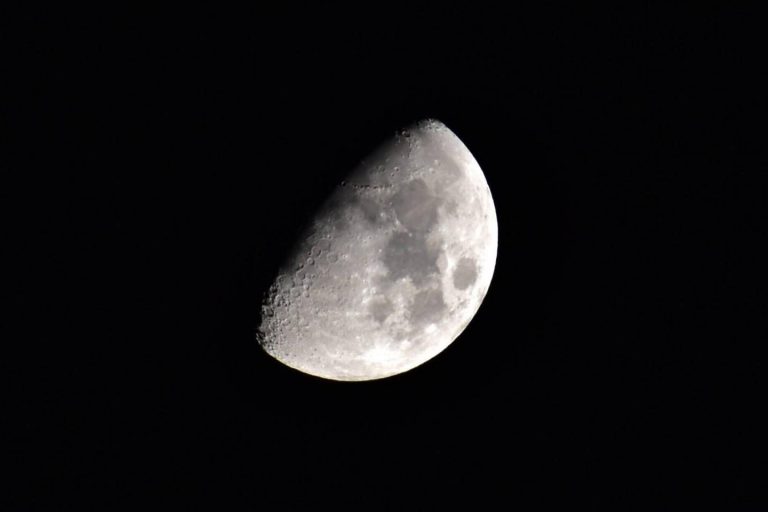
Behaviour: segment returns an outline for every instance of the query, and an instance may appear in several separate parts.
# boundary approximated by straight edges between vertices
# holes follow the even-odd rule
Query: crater
[[[414,232],[428,232],[437,220],[437,210],[438,202],[436,198],[430,194],[429,190],[425,182],[420,179],[415,179],[405,184],[394,196],[392,200],[392,206],[399,222],[408,230]]]
[[[463,290],[472,285],[477,280],[477,269],[475,260],[468,258],[461,258],[453,273],[453,284],[456,289]]]
[[[408,233],[395,233],[390,239],[385,247],[382,260],[388,272],[389,276],[395,279],[410,277],[414,284],[420,284],[426,281],[429,275],[438,272],[437,262],[439,250],[431,249],[428,245],[425,236]]]

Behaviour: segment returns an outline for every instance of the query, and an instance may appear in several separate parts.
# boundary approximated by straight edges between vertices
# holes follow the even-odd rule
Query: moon
[[[477,312],[489,288],[495,266],[498,241],[497,219],[491,192],[479,164],[458,137],[441,122],[430,119],[413,124],[386,141],[340,183],[318,211],[288,257],[262,301],[260,323],[255,334],[258,342],[267,353],[286,365],[307,374],[339,381],[362,381],[385,378],[411,370],[438,355],[460,335]]]

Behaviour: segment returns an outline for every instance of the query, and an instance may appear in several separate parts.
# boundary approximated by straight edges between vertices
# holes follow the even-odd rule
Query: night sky
[[[14,474],[0,500],[4,510],[135,510],[163,506],[171,510],[286,510],[334,505],[359,509],[430,510],[465,499],[472,503],[499,503],[505,509],[681,510],[692,504],[721,503],[728,511],[766,508],[765,342],[768,295],[760,270],[767,260],[764,54],[761,19],[748,10],[593,9],[569,4],[502,9],[447,6],[435,8],[383,5],[347,9],[151,12],[43,12],[2,18],[3,77],[2,201],[5,266],[2,287],[11,304],[2,321],[3,420],[2,457]],[[458,135],[479,161],[494,197],[499,223],[499,253],[490,292],[471,324],[447,350],[412,372],[360,384],[326,381],[288,369],[262,352],[254,341],[259,301],[302,224],[344,174],[394,131],[426,116],[440,120]]]

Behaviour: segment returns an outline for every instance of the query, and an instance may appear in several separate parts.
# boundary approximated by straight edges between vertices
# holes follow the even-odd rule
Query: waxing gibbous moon
[[[435,357],[458,337],[477,312],[489,288],[497,256],[498,230],[494,204],[485,177],[474,157],[456,135],[439,121],[427,120],[412,125],[382,145],[341,182],[312,219],[263,300],[257,340],[268,354],[290,367],[315,376],[342,381],[360,381],[378,379],[405,372]]]

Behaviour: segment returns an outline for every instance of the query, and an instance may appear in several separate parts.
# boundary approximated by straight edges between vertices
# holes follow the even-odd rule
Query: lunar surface
[[[315,376],[342,381],[359,381],[383,378],[408,371],[436,356],[458,337],[476,313],[489,288],[495,265],[498,235],[496,215],[491,193],[478,163],[458,137],[442,123],[428,119],[401,131],[367,158],[335,190],[313,218],[263,300],[257,340],[267,353],[290,367]]]

